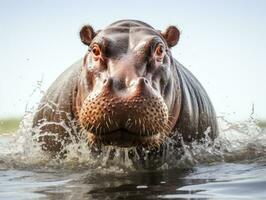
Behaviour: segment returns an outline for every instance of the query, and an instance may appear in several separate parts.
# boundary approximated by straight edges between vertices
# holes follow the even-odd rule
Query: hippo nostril
[[[147,85],[148,84],[148,80],[146,79],[144,79],[144,81]]]
[[[107,78],[104,80],[104,84],[107,85],[111,85],[113,81],[113,79],[111,78]]]
[[[140,77],[138,81],[138,82],[140,85],[144,85],[149,84],[149,82],[146,78],[142,77]]]
[[[128,87],[131,87],[135,85],[136,84],[136,80],[134,80],[130,81],[130,83],[128,85]]]
[[[112,78],[106,78],[106,80],[105,78],[103,82],[104,88],[105,88],[109,91],[111,91],[112,90],[113,80]]]
[[[152,87],[149,80],[143,77],[139,77],[136,82],[135,91],[136,92],[135,95],[145,95],[143,96],[147,95],[150,96],[148,95],[153,95]]]

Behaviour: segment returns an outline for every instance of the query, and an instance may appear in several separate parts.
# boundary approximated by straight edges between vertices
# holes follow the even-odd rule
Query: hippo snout
[[[150,81],[143,77],[139,77],[133,81],[126,87],[123,82],[119,81],[114,78],[108,78],[103,81],[102,89],[88,95],[83,104],[79,116],[80,122],[83,128],[87,130],[90,137],[89,136],[91,142],[95,142],[99,141],[107,145],[132,146],[143,145],[143,143],[151,143],[151,139],[157,142],[168,132],[167,128],[168,120],[168,109],[163,99],[153,88],[150,83]]]

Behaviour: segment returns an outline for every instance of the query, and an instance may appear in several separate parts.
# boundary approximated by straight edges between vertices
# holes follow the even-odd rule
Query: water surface
[[[266,199],[266,131],[259,128],[253,119],[240,123],[231,123],[219,118],[221,131],[220,136],[215,140],[214,145],[207,144],[194,144],[185,147],[185,155],[171,167],[166,163],[162,168],[151,171],[135,169],[127,158],[120,159],[122,154],[117,154],[115,160],[109,161],[108,151],[102,156],[97,159],[91,157],[85,142],[69,145],[67,159],[51,159],[40,150],[39,146],[32,141],[31,130],[31,123],[26,116],[18,133],[10,134],[4,134],[0,136],[0,199],[126,199]]]

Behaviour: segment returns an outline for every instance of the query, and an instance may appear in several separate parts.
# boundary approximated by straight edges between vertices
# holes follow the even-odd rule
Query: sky
[[[266,82],[266,1],[262,0],[225,0],[221,1],[205,0],[198,1],[188,0],[184,1],[172,0],[157,1],[153,0],[136,0],[132,1],[120,0],[111,1],[69,0],[0,0],[0,117],[19,116],[23,115],[27,106],[38,102],[41,95],[36,88],[40,85],[41,89],[45,91],[64,70],[76,61],[84,56],[87,49],[80,41],[78,33],[83,24],[90,24],[97,30],[101,29],[118,20],[125,19],[135,19],[143,21],[162,31],[169,25],[176,25],[181,31],[180,41],[172,50],[174,57],[194,74],[203,85],[210,97],[218,116],[225,116],[231,120],[244,120],[249,118],[252,112],[252,105],[254,105],[254,117],[260,119],[266,119]]]

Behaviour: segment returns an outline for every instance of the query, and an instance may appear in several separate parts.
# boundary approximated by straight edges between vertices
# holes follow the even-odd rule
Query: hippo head
[[[180,109],[180,87],[177,78],[177,72],[173,64],[173,59],[171,55],[170,48],[177,44],[180,32],[175,26],[168,27],[165,32],[161,32],[142,22],[133,20],[123,20],[114,23],[101,31],[95,32],[91,26],[87,25],[83,27],[80,32],[81,41],[90,48],[89,49],[83,60],[82,74],[80,80],[78,90],[78,99],[76,103],[78,120],[81,126],[88,134],[89,142],[123,147],[140,146],[155,146],[160,144],[164,141],[165,137],[170,135],[176,123]]]

